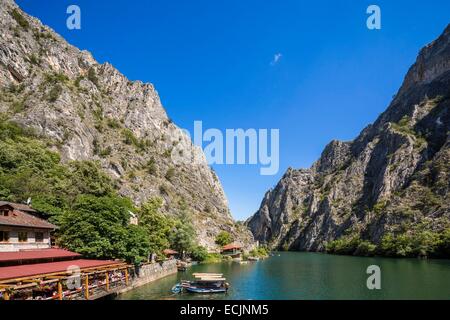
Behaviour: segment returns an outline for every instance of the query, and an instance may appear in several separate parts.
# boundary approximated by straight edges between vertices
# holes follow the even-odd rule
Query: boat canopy
[[[202,277],[198,279],[197,280],[197,281],[206,282],[219,282],[226,281],[226,278],[212,277]]]
[[[200,277],[221,277],[224,275],[221,273],[193,273],[193,276],[197,278]]]

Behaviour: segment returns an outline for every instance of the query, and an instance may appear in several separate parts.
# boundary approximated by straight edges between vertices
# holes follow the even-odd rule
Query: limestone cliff
[[[240,243],[247,244],[252,243],[252,236],[244,227],[236,225],[231,216],[223,189],[218,178],[208,165],[202,151],[193,145],[190,139],[169,118],[153,85],[136,81],[130,81],[109,63],[98,64],[89,52],[80,50],[69,44],[51,29],[20,10],[12,0],[0,0],[0,112],[21,125],[30,128],[53,141],[51,148],[60,153],[64,161],[91,159],[99,161],[103,169],[116,181],[120,193],[133,199],[137,205],[157,196],[164,198],[164,212],[176,215],[181,207],[187,205],[191,213],[201,244],[213,247],[215,235],[222,230],[230,231]],[[185,157],[198,160],[179,163],[173,160]]]
[[[289,169],[274,189],[267,192],[258,211],[247,222],[256,239],[274,247],[294,250],[323,251],[328,242],[351,234],[377,245],[386,234],[408,234],[428,230],[438,233],[450,227],[450,202],[449,198],[450,176],[450,98],[450,25],[439,38],[421,50],[416,62],[410,69],[401,88],[386,111],[371,125],[365,128],[355,140],[350,142],[333,141],[325,149],[320,158],[310,169],[302,170]]]

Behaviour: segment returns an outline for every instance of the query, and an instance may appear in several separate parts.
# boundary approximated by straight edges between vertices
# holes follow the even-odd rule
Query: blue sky
[[[280,128],[280,172],[274,176],[261,176],[257,165],[214,165],[225,190],[235,219],[245,219],[256,211],[266,190],[274,186],[288,167],[309,167],[319,156],[325,145],[333,139],[351,140],[386,108],[421,47],[435,39],[450,21],[450,2],[446,0],[412,1],[400,0],[393,1],[335,0],[326,1],[275,0],[199,0],[191,1],[151,0],[132,1],[80,0],[18,0],[18,4],[27,12],[39,18],[77,47],[89,50],[99,62],[110,62],[130,79],[150,82],[154,84],[170,117],[181,127],[192,130],[194,120],[202,120],[204,128],[257,128]],[[382,30],[369,30],[366,26],[366,9],[372,3],[381,7]],[[72,4],[80,5],[82,30],[68,30],[66,26],[66,8]],[[277,63],[273,63],[275,54],[282,54]]]

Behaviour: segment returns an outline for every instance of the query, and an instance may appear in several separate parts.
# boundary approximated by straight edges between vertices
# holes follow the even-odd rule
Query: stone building
[[[37,211],[27,205],[8,202],[0,201],[0,252],[10,252],[22,250],[41,249],[46,249],[51,247],[51,240],[50,233],[56,229],[56,226],[42,219],[37,216]]]

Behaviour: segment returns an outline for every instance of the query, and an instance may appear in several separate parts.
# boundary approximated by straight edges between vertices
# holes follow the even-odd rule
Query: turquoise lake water
[[[283,252],[264,260],[247,264],[241,264],[233,262],[192,266],[186,273],[175,274],[138,288],[119,296],[118,299],[240,299],[246,300],[277,299],[299,300],[308,299],[450,299],[450,260],[430,260],[408,259],[372,258],[328,255],[315,253],[299,253]],[[191,279],[192,272],[206,272],[223,273],[231,287],[227,294],[203,295],[187,294],[172,294],[170,290],[173,285],[183,279]],[[369,265],[378,265],[381,270],[381,290],[368,290],[366,283],[369,276],[366,271]]]

